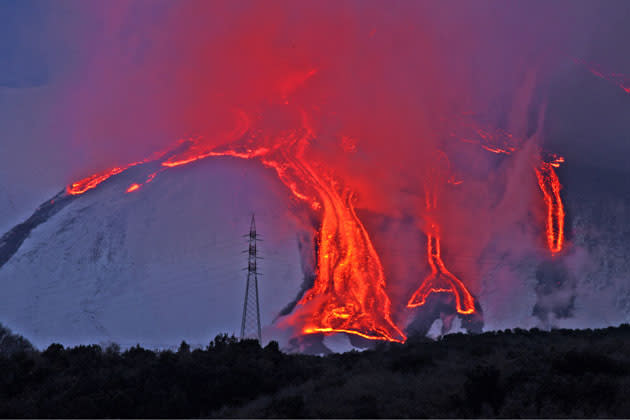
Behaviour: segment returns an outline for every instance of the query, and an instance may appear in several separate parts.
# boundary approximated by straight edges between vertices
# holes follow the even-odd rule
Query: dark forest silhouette
[[[630,418],[630,324],[597,330],[511,330],[473,335],[453,334],[436,341],[413,336],[406,344],[380,343],[372,350],[329,355],[324,357],[283,353],[274,341],[261,349],[257,341],[240,341],[224,335],[218,336],[204,349],[192,349],[183,341],[178,351],[149,351],[138,346],[122,351],[115,343],[103,349],[97,345],[67,348],[55,343],[43,351],[35,350],[27,340],[0,326],[0,417],[246,417],[393,417],[621,417]]]

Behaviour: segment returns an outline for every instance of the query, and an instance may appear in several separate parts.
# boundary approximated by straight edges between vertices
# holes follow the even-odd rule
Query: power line
[[[257,256],[257,242],[260,241],[259,236],[256,232],[255,219],[254,215],[252,215],[249,234],[244,236],[248,236],[248,257],[247,276],[240,337],[242,339],[254,337],[262,344],[258,286],[258,281],[257,260],[261,258]]]

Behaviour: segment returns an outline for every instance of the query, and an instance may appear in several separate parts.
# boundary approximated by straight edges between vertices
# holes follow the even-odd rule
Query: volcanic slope
[[[217,158],[202,161],[161,174],[154,181],[131,193],[126,193],[128,187],[156,169],[153,163],[138,166],[112,177],[84,195],[72,196],[63,192],[41,205],[30,218],[0,237],[0,322],[31,338],[36,346],[43,347],[53,342],[68,344],[115,342],[127,347],[139,343],[147,347],[173,347],[183,339],[192,344],[204,345],[218,333],[239,333],[245,284],[247,260],[247,237],[251,215],[255,211],[258,231],[265,240],[258,245],[263,260],[259,260],[261,313],[265,336],[274,335],[270,325],[276,316],[299,292],[303,277],[298,246],[298,225],[289,212],[291,205],[289,194],[273,172],[254,162],[228,158]]]
[[[203,160],[166,171],[129,194],[129,185],[144,181],[159,168],[159,161],[134,166],[81,195],[59,194],[42,204],[29,218],[0,237],[0,322],[31,339],[40,348],[57,341],[68,345],[114,341],[126,346],[139,343],[146,347],[175,347],[183,338],[192,344],[205,344],[218,333],[238,333],[244,292],[246,257],[246,237],[252,211],[256,212],[258,231],[265,237],[259,248],[264,259],[259,261],[261,306],[265,340],[289,338],[285,332],[270,325],[277,314],[298,296],[304,277],[301,265],[300,247],[312,226],[305,228],[292,213],[296,202],[274,172],[253,161],[223,157]],[[541,240],[535,253],[510,253],[508,248],[480,263],[481,289],[477,296],[483,309],[484,330],[520,327],[567,328],[604,327],[630,321],[630,232],[630,191],[621,173],[571,165],[562,175],[567,213],[567,247],[561,254],[551,256]],[[427,306],[414,309],[419,317],[424,310],[429,327],[438,315]],[[389,279],[405,279],[389,266]],[[373,232],[378,240],[384,233],[378,229]],[[347,342],[341,339],[341,347],[348,348]],[[402,267],[407,260],[394,264]]]
[[[583,166],[576,167],[566,174],[567,183],[566,194],[569,213],[571,251],[567,257],[568,279],[574,278],[575,299],[573,313],[562,326],[570,328],[600,327],[630,322],[630,186],[627,182],[627,170],[623,171]],[[569,283],[558,276],[555,287],[561,290]]]
[[[517,327],[526,328],[536,327],[549,328],[601,328],[630,322],[630,187],[624,182],[626,174],[617,171],[585,166],[567,165],[567,169],[562,169],[560,177],[565,183],[562,192],[567,213],[566,228],[567,241],[563,251],[553,256],[543,250],[534,254],[521,254],[518,259],[506,257],[490,265],[482,277],[484,285],[479,297],[484,310],[485,330],[494,330]]]

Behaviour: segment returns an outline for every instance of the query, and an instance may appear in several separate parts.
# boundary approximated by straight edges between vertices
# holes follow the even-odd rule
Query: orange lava
[[[543,194],[545,203],[547,208],[546,223],[546,234],[548,247],[552,254],[556,254],[563,249],[564,239],[564,223],[565,213],[564,208],[560,194],[561,185],[554,168],[559,166],[560,162],[564,161],[561,157],[551,162],[542,162],[540,167],[536,169],[536,174],[539,186]]]
[[[397,342],[404,342],[404,340],[393,339],[382,336],[364,334],[358,331],[354,330],[349,330],[329,328],[310,328],[306,327],[301,331],[305,334],[326,333],[346,333],[360,336],[361,337],[372,340],[392,341]]]
[[[123,167],[116,167],[101,173],[95,174],[70,185],[66,189],[67,193],[73,195],[80,195],[94,188],[112,176],[116,175],[134,166],[155,161],[160,161],[163,168],[149,175],[144,183],[134,183],[125,191],[128,193],[138,190],[142,185],[152,182],[159,173],[167,169],[188,164],[214,155],[211,150],[211,147],[205,139],[199,137],[197,138],[177,141],[173,146],[168,149],[156,152],[147,158],[141,161],[131,163]],[[246,114],[241,111],[235,112],[237,118],[235,127],[232,131],[218,135],[224,141],[230,141],[241,137],[249,128],[249,120]],[[173,154],[174,151],[181,147],[185,142],[187,145],[185,152],[177,154]],[[170,153],[171,157],[164,159]]]
[[[395,326],[390,317],[390,301],[385,292],[385,276],[380,260],[364,227],[356,215],[352,202],[352,193],[346,190],[340,195],[330,184],[320,183],[318,188],[323,206],[323,215],[322,224],[319,235],[318,271],[314,286],[303,297],[299,303],[305,305],[312,301],[317,302],[317,307],[312,312],[303,332],[349,332],[367,338],[403,342],[405,338],[404,334]]]
[[[353,334],[370,339],[402,342],[407,338],[391,319],[391,303],[385,291],[385,277],[381,262],[364,227],[354,211],[352,191],[341,188],[333,176],[315,168],[304,156],[304,152],[313,135],[305,121],[303,129],[289,130],[273,138],[263,135],[255,140],[257,149],[249,145],[254,139],[244,144],[231,146],[224,150],[212,151],[212,156],[224,155],[245,158],[260,158],[265,166],[274,168],[280,179],[298,199],[308,202],[313,209],[321,211],[321,226],[318,233],[318,247],[316,279],[312,288],[305,293],[295,310],[289,317],[298,320],[303,334],[338,332]]]
[[[249,117],[241,111],[235,129],[223,137],[225,146],[217,147],[201,138],[189,139],[185,148],[176,153],[174,147],[168,157],[163,153],[142,162],[158,161],[163,168],[149,175],[144,184],[134,183],[127,188],[126,193],[137,191],[143,185],[152,181],[159,172],[201,160],[209,157],[228,156],[246,159],[257,158],[266,166],[274,169],[281,180],[297,199],[307,202],[313,210],[321,214],[321,226],[318,233],[318,249],[316,278],[313,287],[304,294],[291,317],[298,320],[302,334],[341,332],[353,334],[369,339],[403,342],[407,338],[391,319],[391,303],[385,291],[385,277],[381,262],[364,227],[354,211],[353,194],[349,189],[344,189],[332,175],[322,170],[320,165],[314,166],[303,155],[314,135],[306,115],[303,111],[301,127],[270,134],[260,129],[251,129]],[[95,187],[106,179],[138,163],[134,163],[123,168],[116,168],[103,174],[95,175],[68,187],[68,193],[79,194]],[[288,81],[286,88],[287,92],[293,89],[294,85],[313,75],[312,71]]]
[[[140,185],[136,183],[132,184],[131,184],[126,191],[126,193],[128,193],[136,191],[140,188]]]
[[[141,161],[134,162],[121,167],[116,167],[100,173],[91,175],[66,187],[66,192],[71,195],[80,195],[94,188],[111,177],[121,173],[134,166],[161,159],[170,151],[170,149],[166,151],[159,151],[154,153],[149,157]],[[128,193],[137,190],[143,185],[137,183],[138,187],[131,186],[125,191]],[[150,175],[145,183],[151,182],[158,173],[155,173]],[[181,144],[179,140],[174,147],[174,148]]]
[[[471,314],[475,312],[474,299],[461,280],[451,273],[446,267],[442,259],[441,254],[440,236],[439,227],[434,221],[430,225],[430,230],[427,234],[427,259],[432,272],[426,277],[420,286],[413,294],[407,304],[407,307],[412,308],[424,305],[428,296],[432,293],[452,293],[455,299],[457,312],[461,314]],[[435,210],[437,202],[437,195],[431,194],[427,188],[426,206],[429,214]]]
[[[74,183],[70,185],[66,188],[67,193],[73,195],[79,195],[84,193],[94,188],[107,179],[122,172],[131,166],[135,165],[135,163],[121,168],[120,167],[116,167],[101,173],[95,174]]]
[[[514,148],[505,149],[497,147],[493,147],[485,145],[482,145],[482,148],[493,153],[498,154],[504,154],[508,155],[512,153],[514,150]]]
[[[534,167],[539,186],[542,192],[546,208],[546,216],[545,225],[547,245],[552,255],[556,254],[564,248],[564,225],[565,213],[560,191],[562,187],[554,168],[558,168],[565,161],[563,157],[551,154],[551,159],[545,162],[541,156],[538,165]],[[518,149],[512,145],[520,142],[515,138],[510,133],[504,130],[497,130],[493,132],[476,126],[473,122],[472,127],[480,139],[462,139],[467,143],[478,144],[485,150],[498,154],[510,155]],[[604,74],[592,69],[593,74],[606,79]],[[579,63],[585,63],[575,60]]]

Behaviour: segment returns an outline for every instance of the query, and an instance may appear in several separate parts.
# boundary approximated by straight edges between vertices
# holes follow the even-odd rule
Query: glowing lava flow
[[[174,149],[155,158],[163,168],[150,174],[144,184],[134,183],[127,188],[126,193],[137,191],[145,184],[152,181],[159,172],[214,156],[229,156],[246,159],[257,158],[266,166],[275,169],[280,179],[298,199],[308,202],[313,210],[321,213],[321,227],[318,233],[317,273],[313,287],[304,294],[290,318],[299,323],[302,334],[337,332],[343,332],[357,335],[370,339],[403,342],[406,338],[391,318],[391,303],[386,293],[384,272],[379,258],[364,227],[354,211],[352,192],[342,188],[332,175],[316,169],[304,157],[304,151],[314,136],[307,122],[306,114],[302,113],[302,128],[271,135],[261,130],[251,129],[249,120],[246,116],[240,119],[235,129],[225,137],[228,146],[216,148],[201,138],[188,140],[178,151]],[[134,163],[122,168],[116,168],[104,174],[95,175],[68,187],[68,193],[81,194],[109,178],[139,163]]]
[[[323,183],[318,186],[322,199],[324,212],[319,236],[318,271],[314,286],[301,299],[300,304],[305,305],[312,301],[317,305],[303,331],[304,333],[336,331],[353,333],[371,339],[384,339],[392,341],[403,341],[405,337],[392,322],[390,316],[390,302],[385,292],[385,276],[378,256],[365,229],[356,215],[352,204],[353,194],[349,191],[344,191],[341,196],[329,185]]]
[[[148,175],[145,181],[141,183],[132,183],[125,192],[129,193],[137,191],[144,185],[152,182],[159,173],[170,168],[191,163],[198,160],[213,156],[206,141],[200,137],[183,140],[179,140],[170,148],[165,151],[161,151],[154,153],[149,157],[141,161],[134,162],[122,167],[116,167],[101,173],[95,174],[67,186],[66,192],[71,195],[81,195],[94,188],[111,177],[121,173],[134,166],[155,161],[160,161],[163,168]],[[235,113],[237,117],[235,128],[227,133],[220,134],[219,136],[224,142],[233,140],[239,138],[245,134],[249,128],[249,119],[245,113],[239,110]],[[184,146],[186,150],[184,158],[179,155],[175,151]]]
[[[212,156],[224,155],[245,158],[259,157],[264,165],[275,169],[279,177],[298,199],[307,201],[314,210],[321,210],[321,225],[318,235],[317,272],[313,287],[304,294],[290,318],[299,323],[303,334],[336,332],[343,332],[357,335],[370,339],[402,342],[407,338],[391,320],[391,303],[385,291],[385,277],[380,260],[365,229],[354,211],[352,192],[346,189],[339,190],[338,183],[329,175],[316,170],[304,157],[303,153],[313,135],[307,128],[300,130],[292,130],[274,138],[255,138],[256,148],[251,145],[233,146],[224,151],[214,150]]]
[[[534,168],[538,184],[543,194],[546,210],[545,225],[547,245],[552,255],[559,253],[564,248],[564,225],[565,213],[560,191],[562,187],[555,170],[564,162],[564,157],[552,155],[548,162],[539,156],[539,162]],[[485,129],[472,125],[480,139],[463,139],[464,142],[478,144],[485,150],[498,154],[510,155],[518,149],[512,144],[519,143],[508,131],[498,129],[493,133]]]
[[[104,181],[111,177],[120,173],[132,166],[139,164],[137,163],[133,163],[124,167],[116,167],[106,171],[96,174],[90,176],[74,183],[70,185],[66,188],[67,193],[71,195],[79,195],[84,193],[94,188]]]
[[[461,314],[471,314],[475,312],[474,303],[474,299],[461,280],[460,280],[447,269],[441,257],[440,230],[436,222],[431,221],[427,235],[427,259],[432,272],[424,280],[420,286],[413,294],[408,302],[407,307],[412,308],[424,305],[428,296],[432,293],[452,293],[455,299],[456,307],[457,312]],[[437,205],[437,195],[428,188],[426,189],[426,207],[429,215],[434,211]]]
[[[564,162],[564,158],[558,158],[551,162],[542,162],[540,167],[536,169],[536,174],[539,186],[543,193],[545,202],[547,207],[546,228],[546,233],[548,246],[552,254],[556,254],[562,250],[564,241],[564,221],[565,215],[564,208],[560,194],[561,185],[554,168],[559,166],[560,162]]]
[[[300,326],[302,334],[341,332],[358,335],[370,339],[403,342],[407,338],[391,319],[391,303],[385,289],[385,277],[381,262],[364,227],[357,216],[353,204],[353,193],[344,187],[330,174],[322,170],[320,165],[312,165],[304,156],[304,150],[315,136],[303,111],[301,128],[285,130],[271,134],[260,128],[253,129],[249,116],[239,110],[235,129],[213,142],[207,142],[202,138],[192,139],[160,156],[135,163],[84,179],[69,186],[67,190],[69,194],[81,194],[95,187],[110,177],[140,163],[155,161],[160,163],[161,169],[151,174],[144,183],[133,183],[127,188],[126,193],[137,191],[145,184],[152,181],[159,172],[214,156],[231,156],[245,159],[258,158],[265,166],[274,168],[280,179],[298,199],[308,202],[313,210],[321,214],[321,226],[318,233],[317,262],[316,277],[313,287],[304,294],[289,319]],[[287,79],[280,89],[282,102],[288,106],[288,95],[318,71],[314,69]],[[218,149],[214,144],[228,144]]]
[[[111,177],[121,173],[132,167],[153,161],[162,159],[165,156],[172,150],[173,150],[182,144],[183,140],[179,140],[173,148],[168,151],[161,151],[154,153],[149,157],[141,161],[134,162],[121,167],[116,167],[100,173],[94,174],[81,180],[71,184],[66,187],[66,192],[71,195],[80,195],[85,193],[90,190],[95,188],[103,182]],[[126,193],[137,191],[143,184],[134,183],[127,188]],[[151,182],[157,174],[157,171],[148,177],[145,183]]]
[[[577,58],[573,58],[575,63],[583,66],[592,74],[597,77],[610,82],[614,84],[620,88],[626,93],[630,94],[630,76],[626,74],[616,73],[607,73],[601,70],[599,65],[587,62],[584,60]]]
[[[126,191],[126,193],[131,193],[129,192],[137,191],[140,187],[140,185],[136,183],[130,185]]]

